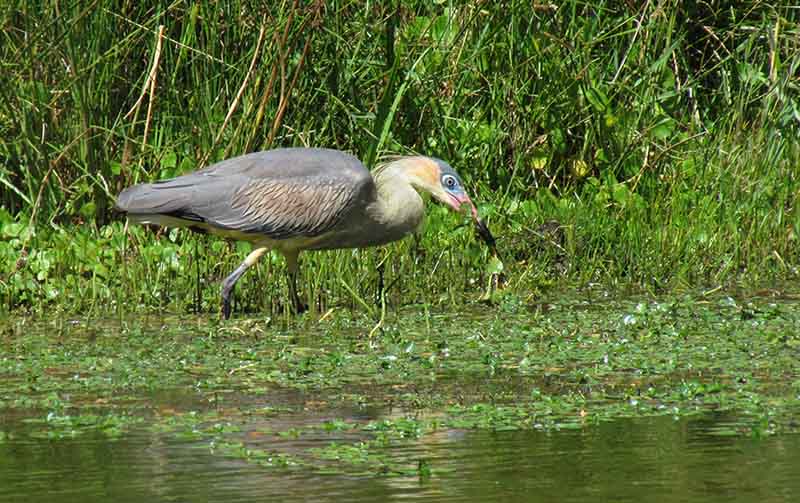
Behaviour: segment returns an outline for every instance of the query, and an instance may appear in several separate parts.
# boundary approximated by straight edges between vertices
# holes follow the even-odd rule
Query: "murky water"
[[[712,301],[690,299],[547,305],[544,309],[431,314],[407,313],[392,320],[386,329],[370,339],[371,321],[334,314],[323,321],[308,317],[276,327],[259,319],[217,325],[204,317],[52,321],[10,320],[0,324],[0,502],[394,501],[398,500],[445,501],[780,502],[800,499],[800,305],[766,299],[739,301],[727,297]]]
[[[101,437],[54,441],[30,439],[0,443],[0,500],[13,502],[188,501],[391,501],[409,498],[422,501],[643,501],[672,502],[693,501],[716,502],[744,501],[765,502],[798,501],[800,494],[800,435],[790,435],[758,439],[718,436],[714,430],[732,420],[723,416],[710,415],[688,419],[660,418],[621,420],[577,430],[546,433],[533,431],[512,432],[444,431],[398,448],[407,459],[425,459],[436,473],[429,478],[409,477],[322,475],[311,470],[277,471],[211,453],[208,442],[182,440],[138,429],[113,442]],[[305,448],[316,443],[324,446],[337,435],[302,440],[282,448]]]

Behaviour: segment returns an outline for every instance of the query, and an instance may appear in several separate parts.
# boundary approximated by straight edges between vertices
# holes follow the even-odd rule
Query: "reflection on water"
[[[732,307],[728,303],[698,312],[700,306],[626,304],[612,312],[593,303],[591,309],[559,309],[567,315],[542,320],[543,330],[532,330],[530,316],[483,318],[483,329],[474,330],[472,317],[437,319],[446,332],[417,330],[414,319],[369,349],[359,336],[282,333],[230,335],[236,330],[210,328],[192,319],[111,324],[84,323],[36,327],[19,323],[4,332],[0,324],[0,502],[390,501],[409,498],[424,501],[659,502],[800,501],[800,435],[788,433],[797,430],[797,337],[777,337],[800,327],[800,310],[792,306]],[[400,433],[407,414],[420,413],[428,423],[421,437],[397,435],[383,448],[377,431],[364,431],[367,423],[393,422]],[[323,456],[327,447],[353,447],[365,440],[378,462],[355,467]],[[290,468],[264,467],[229,449],[242,443],[243,449],[271,456],[276,452],[309,465]],[[441,425],[464,425],[459,414],[475,403],[495,419],[478,430],[450,429]],[[668,413],[667,405],[681,407],[681,419],[666,416],[601,421],[639,412],[622,388],[644,392],[642,413]],[[73,439],[69,414],[76,420],[119,419],[120,428],[85,428]],[[583,422],[575,420],[585,401],[600,411]],[[521,403],[525,421],[514,421],[516,409],[489,406]],[[507,425],[531,430],[493,433]],[[729,416],[712,410],[737,410],[743,417]],[[627,312],[645,318],[629,326]],[[455,408],[449,422],[432,424]],[[220,423],[221,433],[202,433]],[[749,428],[757,421],[768,422],[764,428]],[[548,427],[536,431],[541,416]],[[775,422],[772,404],[781,414]]]
[[[719,426],[734,419],[719,414],[675,420],[667,417],[615,421],[581,429],[551,433],[528,431],[499,433],[443,430],[392,452],[410,459],[427,459],[435,473],[431,478],[326,475],[310,470],[280,471],[210,453],[208,441],[184,440],[138,428],[116,440],[96,437],[51,441],[22,436],[0,443],[0,500],[79,502],[106,501],[385,501],[404,498],[434,501],[653,501],[662,502],[695,501],[798,501],[800,497],[800,435],[785,435],[756,440],[739,436],[728,437],[715,434]],[[325,445],[344,436],[340,432],[286,441],[298,449]]]

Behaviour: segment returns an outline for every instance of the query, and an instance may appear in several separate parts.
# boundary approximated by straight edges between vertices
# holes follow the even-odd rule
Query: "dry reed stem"
[[[266,29],[266,18],[263,18],[256,47],[246,75],[234,99],[229,108],[225,118],[209,150],[208,150],[201,163],[202,166],[207,162],[208,158],[218,144],[233,114],[238,107],[238,105],[249,81],[253,74],[258,57],[260,53]]]
[[[155,96],[155,90],[157,78],[157,71],[161,53],[163,36],[165,27],[164,25],[160,25],[158,30],[156,47],[153,64],[149,76],[150,86],[148,107],[142,143],[143,148],[146,147],[148,134],[152,118],[152,112]]]

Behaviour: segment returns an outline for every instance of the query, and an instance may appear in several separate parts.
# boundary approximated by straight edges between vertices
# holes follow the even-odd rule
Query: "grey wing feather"
[[[164,215],[194,222],[202,222],[221,229],[261,234],[274,239],[281,239],[298,236],[314,237],[332,229],[342,220],[351,209],[374,193],[374,183],[369,171],[353,156],[339,151],[323,149],[278,149],[265,152],[260,152],[226,160],[190,174],[152,184],[138,185],[125,190],[118,196],[117,209],[136,215]]]
[[[275,239],[279,239],[297,236],[317,236],[333,228],[357,200],[359,189],[350,183],[343,183],[337,180],[315,180],[313,187],[301,182],[254,180],[236,191],[230,204],[223,208],[210,222],[219,227],[266,235]]]

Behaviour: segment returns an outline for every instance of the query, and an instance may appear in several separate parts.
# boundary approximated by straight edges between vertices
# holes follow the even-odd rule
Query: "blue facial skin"
[[[440,171],[440,182],[443,188],[449,193],[455,195],[464,195],[464,191],[463,184],[458,174],[452,167],[442,160],[434,158],[433,160],[438,164]]]

